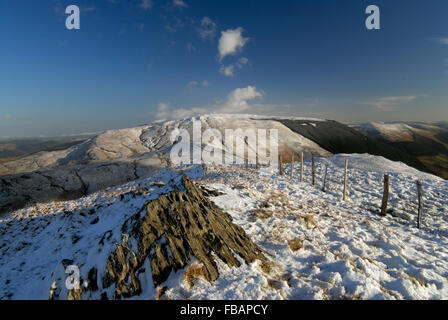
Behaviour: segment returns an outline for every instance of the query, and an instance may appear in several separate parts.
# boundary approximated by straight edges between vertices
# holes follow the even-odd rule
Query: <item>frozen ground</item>
[[[191,288],[185,280],[184,269],[170,275],[163,298],[176,299],[448,299],[448,183],[443,179],[419,172],[400,163],[393,163],[383,158],[366,155],[338,155],[326,160],[316,159],[316,186],[311,186],[311,161],[305,161],[304,183],[298,181],[298,163],[294,167],[294,178],[290,178],[289,165],[285,165],[285,174],[280,178],[276,168],[244,169],[237,167],[210,167],[204,176],[198,167],[188,173],[199,183],[224,194],[210,198],[233,217],[235,223],[241,226],[266,254],[268,262],[257,262],[234,269],[220,262],[220,277],[212,284],[198,277]],[[0,299],[36,298],[47,299],[51,282],[50,273],[57,269],[61,259],[71,259],[80,266],[82,272],[94,265],[100,270],[104,268],[107,257],[121,238],[120,228],[124,220],[135,213],[145,201],[171,191],[179,182],[180,172],[166,170],[152,178],[144,179],[96,193],[75,201],[48,203],[17,211],[0,222]],[[383,218],[378,215],[381,201],[384,172],[390,173],[391,190],[388,216]],[[416,229],[416,179],[422,182],[424,193],[424,216],[422,229]],[[348,201],[341,201],[345,158],[349,158]],[[149,276],[142,294],[137,299],[154,299],[157,291],[151,284]],[[321,191],[324,166],[328,165],[327,193]],[[105,233],[109,234],[107,243],[100,248],[99,243]],[[149,189],[147,194],[137,191],[142,187]]]

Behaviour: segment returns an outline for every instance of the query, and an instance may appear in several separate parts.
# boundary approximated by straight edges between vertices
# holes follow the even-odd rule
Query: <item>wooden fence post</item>
[[[291,168],[290,177],[292,180],[293,176],[293,169],[294,157],[294,153],[292,153],[291,160]]]
[[[384,175],[384,188],[382,201],[381,210],[381,216],[386,216],[387,212],[388,199],[389,195],[389,175]]]
[[[326,185],[327,173],[328,165],[326,164],[325,168],[325,172],[323,184],[322,191],[325,192],[326,192]]]
[[[283,174],[282,161],[282,157],[283,156],[279,155],[279,172],[281,177]]]
[[[249,155],[245,156],[245,168],[247,171],[248,167],[248,156]]]
[[[256,162],[255,167],[257,171],[258,169],[258,153],[256,153]]]
[[[417,181],[417,185],[418,201],[418,213],[417,226],[419,230],[421,226],[421,222],[423,211],[423,204],[422,185],[420,181]]]
[[[312,157],[312,184],[314,187],[315,183],[315,160],[313,155]]]
[[[345,162],[345,167],[344,184],[343,197],[343,201],[347,200],[346,199],[347,182],[347,173],[348,163],[348,159],[346,159]]]
[[[303,167],[304,155],[302,150],[301,155],[301,165],[300,178],[300,182],[303,182]]]

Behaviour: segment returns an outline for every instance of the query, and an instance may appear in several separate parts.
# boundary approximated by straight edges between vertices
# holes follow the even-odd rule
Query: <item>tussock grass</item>
[[[279,290],[281,287],[281,283],[279,281],[269,278],[265,279],[267,280],[267,286],[275,290]]]
[[[321,231],[321,230],[316,221],[312,215],[305,215],[301,216],[305,221],[308,228],[313,227]]]
[[[168,288],[165,286],[158,286],[156,290],[155,300],[168,300],[168,298],[166,297],[164,297],[164,295],[166,292]]]
[[[203,264],[197,262],[193,262],[187,269],[185,272],[185,280],[191,289],[192,289],[196,280],[197,279],[202,277],[205,281],[206,279],[206,272],[205,268]]]
[[[262,261],[260,268],[265,274],[273,274],[273,273],[281,271],[281,266],[277,263],[273,261]]]
[[[262,219],[266,219],[272,216],[272,214],[262,209],[256,209],[252,211],[253,215],[258,218]]]
[[[299,239],[289,239],[291,240],[287,240],[287,242],[289,246],[290,250],[294,252],[299,250],[303,248],[304,248],[303,241],[302,241]]]

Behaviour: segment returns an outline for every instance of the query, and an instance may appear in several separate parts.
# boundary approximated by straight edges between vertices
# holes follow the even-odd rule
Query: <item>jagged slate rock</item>
[[[146,259],[150,259],[153,283],[157,286],[166,281],[171,272],[185,267],[193,256],[204,264],[206,272],[205,276],[208,281],[215,281],[219,275],[213,254],[230,266],[240,266],[239,260],[235,257],[234,253],[240,256],[246,263],[250,263],[257,259],[265,259],[260,249],[254,244],[241,227],[233,224],[230,215],[224,212],[207,198],[202,190],[184,175],[183,180],[185,191],[176,190],[155,200],[146,202],[141,211],[128,219],[122,227],[122,231],[125,235],[122,241],[108,259],[103,284],[104,289],[115,285],[114,298],[131,297],[141,293],[141,287],[138,276]]]
[[[219,196],[224,195],[224,193],[213,189],[209,189],[203,186],[201,186],[201,188],[204,193],[207,197],[215,197]]]

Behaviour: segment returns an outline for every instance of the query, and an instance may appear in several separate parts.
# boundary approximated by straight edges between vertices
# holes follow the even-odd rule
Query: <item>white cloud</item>
[[[187,8],[188,6],[184,1],[180,0],[173,0],[173,6],[179,8]]]
[[[249,86],[244,88],[238,88],[229,93],[226,100],[223,103],[205,108],[201,107],[171,109],[168,103],[160,103],[155,116],[157,120],[179,119],[207,113],[250,113],[250,111],[259,110],[267,111],[266,106],[260,105],[253,105],[248,102],[262,97],[265,95],[253,86]]]
[[[226,101],[225,100],[224,104],[219,108],[224,112],[236,113],[246,111],[250,108],[248,101],[263,97],[263,93],[259,91],[253,86],[249,86],[245,88],[240,88],[236,89],[229,94]]]
[[[185,25],[184,21],[181,18],[177,17],[168,17],[164,16],[163,18],[166,22],[165,27],[169,32],[175,32],[179,29],[184,27]]]
[[[96,7],[94,6],[90,6],[88,7],[82,7],[81,6],[80,11],[85,13],[95,11],[96,9]]]
[[[187,84],[187,88],[192,89],[197,86],[202,85],[203,87],[207,87],[209,84],[208,80],[203,80],[202,82],[198,82],[198,81],[193,80],[191,81]]]
[[[240,57],[238,64],[240,65],[244,65],[248,63],[249,61],[247,58],[243,57],[241,59]]]
[[[221,61],[225,56],[229,55],[233,55],[242,50],[242,49],[249,39],[242,36],[243,29],[241,27],[236,29],[231,29],[221,32],[221,36],[219,41],[218,48]]]
[[[159,104],[158,109],[156,115],[155,114],[156,119],[165,120],[169,118],[170,112],[170,105],[162,102],[160,103]]]
[[[234,75],[235,68],[241,69],[245,66],[244,65],[248,64],[249,60],[248,59],[243,57],[244,58],[240,58],[237,63],[227,66],[221,65],[219,72],[224,75],[230,77]]]
[[[201,25],[199,31],[200,37],[204,40],[208,40],[213,41],[216,35],[217,30],[217,26],[215,22],[214,22],[208,17],[204,17],[201,21]]]
[[[199,84],[197,81],[190,81],[187,85],[188,88],[191,89],[195,87]]]
[[[207,110],[203,108],[192,108],[188,109],[184,108],[172,109],[171,108],[168,103],[159,103],[158,109],[155,115],[155,119],[158,120],[164,120],[181,119],[190,117],[198,114],[202,114],[207,112]]]
[[[139,7],[146,11],[147,10],[151,9],[153,5],[152,0],[142,0],[141,5],[140,3]]]
[[[380,110],[387,111],[389,111],[393,109],[397,106],[404,102],[408,102],[416,99],[418,97],[414,96],[390,96],[388,97],[384,97],[369,101],[364,102],[363,104],[367,105],[372,106]]]
[[[439,43],[444,45],[448,45],[448,38],[435,38],[435,41]]]
[[[230,65],[226,67],[227,66],[222,65],[219,70],[220,73],[226,76],[230,77],[234,75],[234,65]]]

